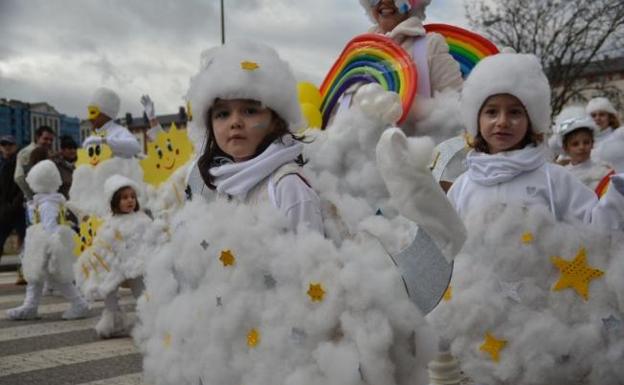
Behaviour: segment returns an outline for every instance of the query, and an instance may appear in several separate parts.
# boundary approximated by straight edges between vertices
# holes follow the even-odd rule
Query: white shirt
[[[51,233],[56,232],[59,226],[58,220],[60,211],[65,200],[64,196],[59,193],[38,193],[33,197],[34,205],[39,214],[39,220],[46,232]]]
[[[116,123],[112,120],[111,120],[95,131],[98,135],[105,131],[106,143],[111,149],[114,156],[125,158],[131,158],[141,152],[141,147],[137,139],[132,135],[128,129]]]

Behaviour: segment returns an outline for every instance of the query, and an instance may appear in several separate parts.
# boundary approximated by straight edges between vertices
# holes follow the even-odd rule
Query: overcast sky
[[[184,1],[162,0],[140,1],[110,0],[0,0],[0,97],[31,102],[46,101],[65,114],[85,118],[87,103],[95,88],[102,85],[115,89],[122,98],[122,113],[143,114],[139,99],[144,92],[150,94],[155,102],[158,114],[174,113],[183,102],[190,76],[198,70],[201,50],[220,44],[219,0],[188,0]],[[226,0],[226,40],[256,39],[275,47],[292,66],[298,79],[311,81],[318,85],[346,42],[354,36],[367,30],[371,24],[358,0]],[[466,27],[463,0],[433,0],[427,11],[429,22],[443,22]]]

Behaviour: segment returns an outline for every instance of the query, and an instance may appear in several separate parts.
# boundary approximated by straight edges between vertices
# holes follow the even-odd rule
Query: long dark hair
[[[214,179],[208,170],[216,164],[215,160],[220,157],[232,160],[232,158],[221,150],[217,145],[212,124],[212,108],[207,111],[205,118],[206,123],[207,137],[204,152],[198,160],[198,166],[201,177],[208,188],[215,190]],[[285,120],[280,117],[277,113],[270,109],[272,121],[275,121],[275,129],[268,135],[264,139],[260,144],[253,155],[255,157],[259,155],[267,149],[269,145],[276,141],[282,142],[282,137],[288,135],[297,141],[306,143],[305,136],[296,135],[289,131],[288,125]],[[303,166],[306,162],[301,154],[294,160],[298,165]]]

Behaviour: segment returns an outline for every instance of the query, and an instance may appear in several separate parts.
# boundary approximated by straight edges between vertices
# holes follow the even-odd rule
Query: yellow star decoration
[[[226,249],[221,251],[219,260],[223,263],[223,266],[232,266],[234,265],[236,260],[234,255],[233,254],[230,249]]]
[[[591,280],[596,279],[604,275],[604,272],[598,269],[595,269],[588,265],[586,260],[587,258],[586,249],[581,247],[572,261],[568,261],[556,256],[551,257],[551,261],[560,271],[561,275],[558,282],[553,287],[552,291],[559,291],[568,288],[572,288],[587,301],[589,297],[589,285]]]
[[[453,295],[453,290],[451,285],[449,285],[443,295],[443,300],[446,302],[450,301],[452,299]]]
[[[485,340],[483,344],[479,348],[479,350],[488,353],[491,357],[494,362],[499,362],[500,356],[500,352],[507,344],[507,340],[500,340],[496,339],[493,335],[488,332],[486,332],[485,336]]]
[[[170,333],[166,333],[163,338],[163,345],[167,348],[169,348],[171,346],[172,342],[172,337]]]
[[[324,298],[325,292],[321,284],[320,283],[314,284],[315,283],[310,283],[309,288],[307,292],[308,295],[313,302],[319,302],[323,300]]]
[[[167,131],[160,131],[157,135],[155,140],[147,144],[147,154],[145,158],[139,161],[144,173],[144,181],[156,187],[167,180],[174,172],[189,161],[192,157],[194,151],[194,147],[187,134],[186,129],[178,129],[174,122]]]
[[[260,334],[258,330],[254,328],[248,332],[247,337],[247,344],[249,348],[255,348],[260,342]]]
[[[521,242],[526,245],[528,245],[534,242],[534,237],[532,233],[530,232],[526,232],[522,235],[521,240]]]
[[[118,241],[123,241],[123,237],[120,231],[116,229],[114,232],[114,239]]]
[[[253,71],[259,68],[259,66],[257,63],[250,61],[242,61],[241,64],[241,68],[244,70],[249,71]]]
[[[96,216],[89,216],[82,219],[79,226],[79,234],[74,234],[74,255],[78,257],[79,256],[92,245],[98,229],[104,221]]]

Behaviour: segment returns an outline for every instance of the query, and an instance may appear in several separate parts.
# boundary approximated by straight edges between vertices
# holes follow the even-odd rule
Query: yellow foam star
[[[488,353],[494,362],[499,362],[500,356],[500,352],[507,344],[507,340],[502,340],[496,339],[493,335],[488,332],[486,332],[485,336],[485,340],[483,344],[479,348],[479,350]]]
[[[253,71],[259,68],[259,66],[257,63],[250,61],[242,61],[241,64],[241,68],[244,70],[249,71]]]
[[[163,338],[163,345],[167,348],[169,348],[171,346],[172,342],[172,337],[170,333],[166,333]]]
[[[585,248],[581,247],[572,261],[568,261],[556,256],[551,257],[551,261],[560,271],[561,275],[558,281],[553,287],[552,291],[559,291],[568,288],[572,288],[587,301],[589,297],[589,285],[592,279],[596,279],[604,275],[603,271],[593,268],[586,263],[587,256]]]
[[[534,242],[534,237],[532,233],[530,232],[526,232],[522,235],[521,240],[521,242],[526,245],[530,244]]]
[[[233,254],[230,249],[226,249],[221,251],[219,260],[223,263],[223,266],[232,266],[234,265],[236,260],[234,255]]]
[[[443,295],[443,300],[446,302],[450,301],[452,299],[453,295],[453,291],[452,286],[449,285]]]
[[[254,328],[249,331],[247,335],[247,343],[248,347],[253,348],[255,348],[260,342],[260,334],[258,330]]]
[[[319,302],[323,300],[324,298],[325,292],[321,284],[320,283],[314,284],[315,283],[310,283],[307,293],[313,302]]]

